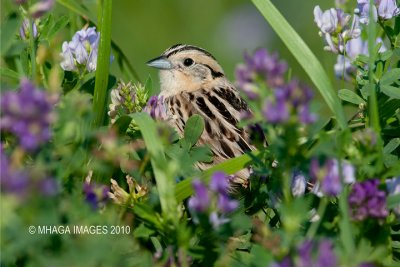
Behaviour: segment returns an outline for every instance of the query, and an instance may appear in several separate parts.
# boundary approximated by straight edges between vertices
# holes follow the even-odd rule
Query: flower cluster
[[[264,117],[268,122],[276,124],[279,123],[284,123],[289,121],[292,114],[298,116],[299,121],[304,124],[308,124],[313,123],[316,119],[316,115],[310,112],[310,102],[313,96],[312,91],[307,87],[301,84],[297,80],[293,80],[288,84],[282,86],[275,89],[274,90],[272,98],[267,98],[264,103],[263,112]]]
[[[118,185],[117,181],[113,179],[111,179],[111,190],[108,194],[109,198],[113,200],[113,202],[119,205],[125,205],[132,208],[139,200],[148,194],[148,189],[146,186],[142,186],[138,184],[138,182],[129,175],[126,175],[126,181],[128,185],[129,191],[130,192],[127,192],[122,188]]]
[[[167,112],[167,108],[164,102],[164,100],[162,96],[160,97],[156,96],[152,96],[148,101],[148,102],[144,108],[143,111],[147,113],[153,118],[159,120],[166,121],[168,118]]]
[[[204,215],[208,215],[208,222],[216,229],[221,225],[228,222],[230,220],[224,217],[224,214],[234,211],[238,206],[238,202],[230,198],[228,194],[229,186],[229,177],[221,172],[215,172],[212,177],[208,188],[199,180],[194,180],[193,183],[194,195],[189,199],[188,204],[189,209],[192,211],[195,222],[198,221],[198,217]]]
[[[360,36],[359,38],[349,40],[346,44],[345,55],[338,55],[336,65],[335,63],[334,68],[335,76],[339,78],[342,77],[346,80],[350,80],[350,77],[353,76],[357,68],[351,64],[359,55],[368,55],[368,42],[363,40]],[[376,43],[381,45],[379,52],[381,53],[387,50],[381,38],[377,38]]]
[[[315,241],[307,240],[298,246],[296,255],[291,256],[286,256],[281,262],[272,264],[273,267],[293,267],[297,266],[312,267],[336,267],[338,262],[337,256],[335,254],[333,250],[333,243],[329,240],[323,240],[318,243]],[[317,250],[317,256],[312,254]]]
[[[60,64],[63,69],[67,71],[77,71],[81,73],[85,71],[85,68],[88,72],[92,72],[96,70],[97,64],[98,45],[100,37],[100,33],[96,32],[96,27],[88,27],[90,28],[79,30],[81,31],[76,32],[72,39],[72,41],[68,42],[65,41],[62,46],[62,51],[61,55],[63,60]]]
[[[330,196],[336,196],[340,194],[343,186],[341,181],[339,169],[339,162],[335,159],[328,159],[321,167],[317,159],[312,159],[311,164],[310,175],[312,179],[316,183],[312,191],[319,196],[325,195]],[[355,182],[355,171],[354,167],[350,164],[346,162],[342,161],[341,164],[343,180],[344,184],[351,184]]]
[[[139,84],[133,84],[130,82],[126,84],[122,81],[120,81],[117,86],[117,88],[111,90],[111,102],[109,106],[109,110],[108,114],[111,120],[111,124],[115,122],[117,118],[123,114],[130,114],[136,112],[140,112],[146,104],[148,97],[147,91],[143,85]]]
[[[21,82],[19,91],[8,91],[3,94],[0,101],[1,105],[0,130],[10,132],[18,137],[20,145],[27,150],[33,151],[41,145],[49,140],[51,135],[50,124],[53,120],[53,107],[47,94],[43,91],[35,87],[30,81],[23,79]]]
[[[371,179],[363,182],[355,183],[348,198],[350,209],[350,214],[352,219],[356,221],[362,221],[368,218],[382,219],[388,216],[388,211],[386,207],[386,193],[378,188],[379,183],[379,179]]]
[[[345,46],[348,40],[358,38],[361,33],[361,29],[359,23],[359,17],[355,14],[351,22],[351,15],[344,13],[342,9],[336,8],[332,8],[327,10],[323,12],[319,6],[314,7],[314,18],[315,22],[320,30],[320,34],[324,39],[326,43],[325,50],[333,52],[337,54],[343,54],[345,50]]]
[[[236,72],[237,86],[246,94],[249,99],[255,99],[259,97],[258,89],[255,83],[259,81],[264,82],[269,86],[273,88],[284,84],[284,75],[287,70],[287,66],[286,62],[279,60],[278,54],[269,54],[266,49],[258,49],[252,56],[247,53],[244,56],[245,60],[245,64],[241,64],[236,68]]]
[[[26,40],[27,40],[30,38],[31,34],[32,31],[33,33],[33,37],[36,38],[37,38],[38,34],[37,26],[35,22],[33,21],[30,25],[29,20],[30,19],[24,19],[24,20],[19,30],[19,32],[21,39]]]
[[[374,21],[377,21],[378,18],[382,20],[388,20],[400,14],[400,10],[396,3],[396,0],[374,0],[374,3],[372,13]],[[358,12],[360,16],[360,22],[364,24],[368,24],[370,15],[370,9],[369,11],[370,5],[369,0],[357,0],[357,7],[356,12]]]

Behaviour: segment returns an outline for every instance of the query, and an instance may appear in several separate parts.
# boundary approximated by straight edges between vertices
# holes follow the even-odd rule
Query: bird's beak
[[[168,70],[173,68],[171,61],[169,61],[165,56],[161,56],[159,57],[158,57],[149,61],[146,63],[148,66],[163,70]]]

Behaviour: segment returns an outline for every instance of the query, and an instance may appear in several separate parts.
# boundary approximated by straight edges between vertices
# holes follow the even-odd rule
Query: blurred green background
[[[228,76],[233,80],[235,64],[243,61],[243,54],[245,50],[250,52],[259,47],[265,47],[270,51],[277,51],[293,70],[293,75],[307,81],[307,78],[293,57],[249,0],[142,0],[128,1],[116,0],[113,7],[113,26],[112,37],[120,46],[134,66],[143,81],[150,74],[153,78],[157,78],[157,71],[146,66],[145,62],[161,54],[165,49],[174,44],[181,43],[197,45],[211,52],[219,61]],[[323,51],[323,41],[318,35],[318,30],[313,21],[313,7],[319,4],[323,9],[334,5],[334,1],[311,0],[307,1],[289,0],[277,0],[273,2],[316,54],[329,74],[333,76],[332,68],[336,59],[334,55]]]
[[[154,81],[158,81],[157,71],[146,66],[147,61],[159,55],[169,46],[179,43],[197,45],[209,51],[217,58],[224,69],[227,76],[232,80],[234,79],[234,71],[236,64],[243,61],[243,54],[246,50],[250,52],[259,47],[265,47],[271,52],[278,52],[282,59],[287,60],[292,70],[292,75],[310,83],[305,74],[292,56],[255,7],[250,0],[113,0],[113,11],[112,38],[122,49],[137,72],[143,83],[150,74]],[[318,30],[313,20],[313,9],[315,5],[319,5],[324,9],[334,6],[334,0],[310,0],[306,1],[290,0],[275,0],[274,3],[290,23],[315,53],[334,82],[333,67],[336,58],[333,54],[323,51],[323,42],[318,34]],[[11,10],[17,11],[18,7],[11,1],[2,0],[0,13],[2,23]],[[97,0],[77,0],[86,6],[93,17],[97,14]],[[57,41],[61,53],[62,41],[70,40],[73,32],[64,30],[64,35],[60,35]],[[58,3],[52,13],[56,16],[70,13],[67,9]],[[112,73],[117,77],[121,77],[117,64],[112,63]],[[75,25],[79,27],[77,22],[72,20]],[[158,82],[154,83],[158,88]]]

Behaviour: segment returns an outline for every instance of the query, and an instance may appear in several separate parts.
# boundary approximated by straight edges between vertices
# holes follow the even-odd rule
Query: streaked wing
[[[232,87],[225,87],[223,88],[214,88],[210,90],[202,89],[191,92],[183,92],[174,96],[168,97],[166,101],[171,118],[170,122],[178,131],[182,136],[186,120],[194,114],[198,114],[203,117],[205,124],[205,128],[198,142],[198,145],[208,145],[214,154],[214,162],[209,164],[200,163],[199,168],[204,169],[219,163],[227,159],[237,157],[248,151],[255,149],[249,142],[249,135],[246,130],[237,126],[240,119],[241,112],[248,111],[247,104],[239,95],[236,89]],[[244,183],[247,181],[250,172],[246,169],[236,174],[235,182]]]

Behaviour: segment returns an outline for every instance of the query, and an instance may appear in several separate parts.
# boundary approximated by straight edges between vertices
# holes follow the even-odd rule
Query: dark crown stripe
[[[168,49],[164,52],[164,56],[168,58],[169,57],[173,55],[182,51],[193,50],[201,52],[206,55],[214,59],[215,60],[214,56],[207,51],[201,48],[195,46],[189,45],[175,45]]]

